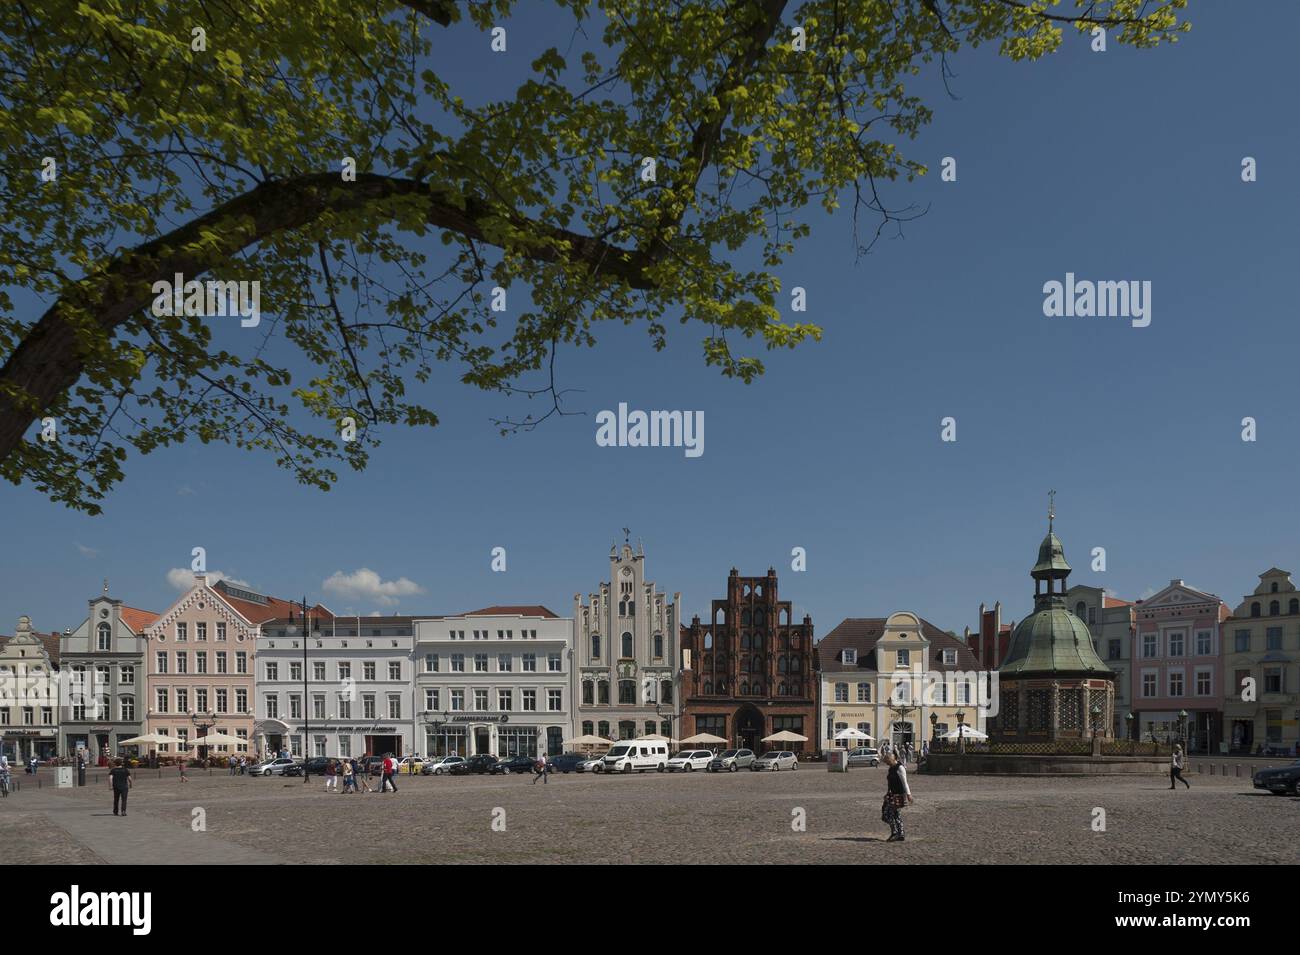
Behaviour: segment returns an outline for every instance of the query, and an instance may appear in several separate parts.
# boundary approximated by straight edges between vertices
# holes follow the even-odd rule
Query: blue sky
[[[443,421],[435,430],[388,432],[365,474],[345,474],[329,494],[302,488],[264,457],[197,443],[135,459],[98,518],[75,514],[24,488],[1,486],[0,633],[26,612],[43,631],[76,626],[107,575],[113,596],[159,611],[177,595],[166,575],[204,545],[210,567],[280,596],[318,599],[340,612],[453,613],[495,603],[543,603],[562,614],[606,576],[609,545],[625,525],[645,543],[649,576],[703,617],[733,565],[746,575],[778,569],[782,593],[825,634],[846,616],[880,616],[907,608],[950,630],[975,625],[978,603],[1002,600],[1005,618],[1022,617],[1032,603],[1029,570],[1046,525],[1047,490],[1057,489],[1057,526],[1078,583],[1094,583],[1131,600],[1181,577],[1236,604],[1268,566],[1295,566],[1297,423],[1293,410],[1297,193],[1292,167],[1300,142],[1284,93],[1300,10],[1280,2],[1191,5],[1192,32],[1171,48],[1096,54],[1070,33],[1060,54],[1035,64],[1010,64],[988,49],[957,56],[950,100],[933,73],[920,79],[936,117],[908,153],[932,166],[925,180],[889,187],[888,202],[929,206],[928,214],[857,262],[848,217],[812,213],[813,234],[780,271],[783,286],[808,289],[808,319],[824,326],[824,340],[765,357],[768,373],[752,386],[721,378],[701,360],[701,330],[672,325],[670,348],[657,354],[637,329],[605,328],[597,350],[562,354],[558,368],[577,416],[552,419],[534,432],[501,438],[489,418],[527,413],[526,402],[465,390],[450,372],[424,393]],[[1139,329],[1120,319],[1044,318],[1042,284],[1069,272],[1081,278],[1151,280],[1152,324]],[[703,410],[706,453],[692,460],[675,449],[597,447],[594,415],[623,401],[632,408]],[[541,49],[568,36],[549,22],[509,23],[510,53],[495,58],[482,95],[505,94]],[[325,579],[364,568],[423,589],[390,602],[326,592]],[[483,76],[484,38],[448,45],[444,73]],[[939,160],[957,157],[958,182],[939,182]],[[1257,157],[1259,182],[1241,183],[1241,157]],[[1108,571],[1091,573],[1087,552],[1105,546]],[[957,418],[957,442],[938,440],[942,417]],[[490,550],[507,548],[507,572],[490,571]],[[1242,442],[1240,420],[1257,418],[1258,442]],[[790,572],[794,546],[807,549],[808,571]]]

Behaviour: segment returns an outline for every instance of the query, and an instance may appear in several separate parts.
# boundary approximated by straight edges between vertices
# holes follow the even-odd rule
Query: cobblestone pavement
[[[1240,864],[1300,862],[1300,799],[1275,797],[1252,789],[1249,780],[1194,774],[1191,789],[1170,792],[1166,776],[1040,778],[911,776],[916,803],[904,812],[908,841],[889,845],[879,815],[885,772],[880,768],[835,775],[816,765],[795,772],[618,776],[558,775],[534,786],[530,777],[401,778],[399,794],[327,794],[322,782],[196,774],[184,786],[171,776],[139,775],[128,820],[111,816],[107,785],[68,790],[29,787],[0,803],[0,837],[17,859],[44,862],[126,862],[400,863],[617,862],[654,863],[1189,863]],[[202,809],[207,832],[192,832],[195,808]],[[1105,810],[1105,832],[1092,830],[1097,808]],[[493,819],[504,820],[504,831],[493,830]]]

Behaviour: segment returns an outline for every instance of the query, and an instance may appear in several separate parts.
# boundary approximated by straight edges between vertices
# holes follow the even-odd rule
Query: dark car
[[[324,775],[327,765],[333,758],[325,757],[312,757],[305,762],[303,768],[307,775]],[[341,773],[341,767],[336,767],[339,772]]]
[[[500,760],[492,765],[489,772],[493,774],[530,773],[535,771],[535,758],[523,755],[519,755]]]
[[[489,754],[478,754],[467,758],[464,762],[455,764],[448,769],[448,775],[465,775],[490,773],[492,768],[497,762],[497,757]]]
[[[1275,795],[1284,795],[1288,794],[1300,796],[1300,760],[1296,760],[1290,765],[1278,768],[1270,767],[1256,771],[1253,776],[1253,784],[1255,788],[1264,789]]]
[[[579,767],[589,758],[582,754],[569,752],[561,754],[547,759],[553,772],[569,773],[581,771]]]

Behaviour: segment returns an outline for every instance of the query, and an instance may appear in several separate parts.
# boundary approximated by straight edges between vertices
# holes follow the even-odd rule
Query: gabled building
[[[1176,579],[1158,593],[1134,605],[1136,631],[1131,666],[1131,697],[1134,720],[1133,736],[1141,740],[1178,741],[1183,731],[1181,713],[1185,711],[1188,752],[1217,752],[1224,735],[1222,720],[1222,663],[1220,623],[1229,616],[1227,606],[1215,595],[1186,585],[1182,579]]]
[[[1223,622],[1225,732],[1231,752],[1252,753],[1262,748],[1300,755],[1300,595],[1288,571],[1273,567],[1258,576],[1260,583]]]
[[[147,685],[146,732],[175,738],[178,743],[159,745],[158,752],[165,755],[192,754],[187,742],[211,730],[250,741],[233,748],[234,753],[253,755],[256,679],[255,658],[260,627],[263,623],[288,616],[295,604],[221,581],[209,585],[206,574],[198,573],[192,587],[145,628]],[[315,617],[333,616],[325,607],[310,608]],[[218,747],[216,755],[228,755],[227,747]]]
[[[122,600],[110,597],[106,579],[102,593],[88,600],[88,615],[76,628],[65,631],[60,640],[61,665],[66,671],[69,693],[59,714],[63,753],[73,755],[80,749],[86,750],[95,763],[119,755],[139,755],[139,746],[122,747],[119,741],[141,735],[144,731],[146,704],[146,682],[144,662],[145,630],[158,619],[157,613],[126,606]]]
[[[581,594],[574,594],[574,643],[577,659],[578,708],[577,719],[581,734],[613,739],[629,739],[654,733],[673,738],[690,734],[678,734],[678,648],[680,593],[666,594],[647,579],[644,552],[639,543],[635,554],[629,542],[619,547],[611,547],[609,578],[584,602]]]
[[[854,743],[834,739],[844,729],[856,729],[873,737],[875,745],[888,740],[894,747],[911,743],[919,752],[923,741],[946,734],[961,724],[985,731],[985,709],[979,706],[980,663],[966,642],[906,610],[884,618],[848,618],[818,643],[817,654],[820,665],[820,738],[822,751],[836,746],[852,748]]]
[[[762,577],[741,577],[733,567],[728,578],[726,598],[713,600],[709,623],[702,623],[697,615],[681,632],[683,714],[679,738],[708,733],[727,740],[734,746],[761,750],[764,737],[783,731],[806,737],[806,743],[782,743],[776,748],[808,752],[816,749],[818,733],[816,656],[812,618],[806,614],[800,623],[792,620],[792,602],[779,600],[777,575],[772,568]]]
[[[44,634],[32,630],[30,617],[22,615],[13,636],[0,638],[0,745],[12,764],[17,765],[34,756],[42,760],[65,754],[59,754],[58,714],[60,697],[59,678],[59,638],[57,634]]]
[[[980,669],[988,671],[996,671],[1008,649],[1015,621],[1009,624],[1002,623],[1001,612],[1001,602],[997,601],[990,610],[981,602],[978,613],[978,630],[974,632],[967,626],[964,632],[964,639],[968,648],[972,653]]]

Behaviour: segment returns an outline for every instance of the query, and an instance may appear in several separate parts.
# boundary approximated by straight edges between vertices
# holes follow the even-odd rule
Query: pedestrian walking
[[[178,761],[178,765],[180,782],[184,783],[189,781],[186,774],[186,758],[182,755]]]
[[[1170,765],[1170,790],[1176,789],[1176,781],[1182,781],[1186,788],[1190,789],[1190,783],[1183,777],[1182,773],[1184,766],[1184,757],[1181,745],[1176,744],[1173,748]]]
[[[901,815],[902,808],[913,802],[907,779],[906,769],[894,753],[885,754],[884,761],[889,768],[887,775],[887,791],[882,803],[881,820],[889,825],[891,834],[886,841],[905,841],[905,835]]]
[[[127,798],[133,782],[132,775],[126,764],[125,758],[119,758],[117,766],[110,770],[109,776],[113,795],[113,814],[123,816],[127,815]]]
[[[325,789],[327,792],[333,790],[337,792],[337,769],[334,761],[332,759],[327,761],[325,769]]]
[[[548,783],[549,767],[544,756],[539,755],[535,762],[535,776],[533,782],[534,786],[540,778],[545,784]]]
[[[391,787],[391,791],[395,794],[398,790],[395,784],[396,768],[396,761],[391,752],[384,757],[382,768],[382,775],[380,789],[381,793],[385,792],[385,787]]]
[[[348,760],[342,760],[342,767],[343,783],[342,790],[344,794],[355,791],[355,778],[352,761]]]
[[[364,761],[359,764],[354,758],[353,765],[354,777],[364,789],[365,793],[371,793],[374,791],[370,786],[368,780],[369,767]]]

